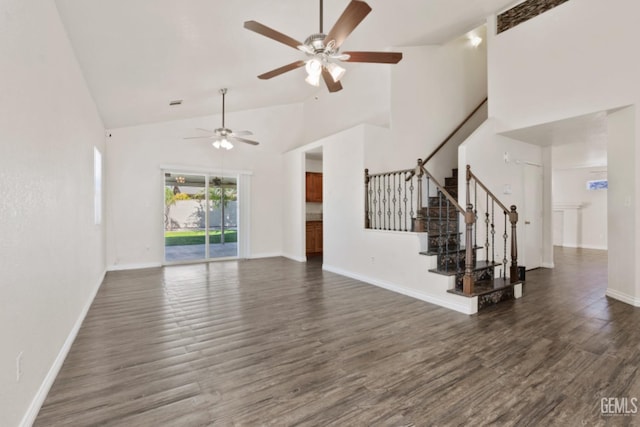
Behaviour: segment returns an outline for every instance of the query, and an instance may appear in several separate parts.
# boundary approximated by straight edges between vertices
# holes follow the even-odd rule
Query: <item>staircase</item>
[[[463,277],[465,273],[466,249],[461,240],[460,216],[458,210],[442,192],[438,190],[437,195],[428,197],[427,207],[423,207],[421,212],[427,223],[427,251],[421,252],[422,255],[437,257],[436,268],[430,269],[430,272],[447,276],[455,276],[454,287],[447,292],[470,297],[478,296],[478,310],[498,303],[507,300],[515,299],[514,287],[522,282],[509,280],[505,275],[504,265],[493,260],[478,260],[478,251],[486,248],[482,246],[472,245],[472,262],[471,269],[474,281],[474,290],[469,296],[463,292]],[[452,170],[452,176],[445,178],[444,188],[454,199],[458,200],[458,168]]]
[[[426,233],[427,247],[421,255],[435,257],[436,266],[428,271],[427,275],[435,274],[451,278],[444,290],[442,280],[434,280],[433,276],[425,279],[425,287],[439,281],[438,292],[457,295],[453,299],[461,297],[477,299],[477,306],[473,300],[468,300],[468,306],[477,311],[502,301],[518,298],[522,295],[522,282],[518,280],[517,240],[516,231],[518,216],[515,206],[506,207],[472,172],[470,166],[466,166],[463,202],[459,199],[458,169],[452,169],[452,176],[444,178],[444,186],[426,169],[426,165],[442,147],[454,139],[458,132],[469,131],[467,123],[471,123],[475,113],[481,114],[486,99],[423,160],[418,158],[415,168],[371,174],[365,169],[365,192],[364,221],[366,229],[406,232]]]

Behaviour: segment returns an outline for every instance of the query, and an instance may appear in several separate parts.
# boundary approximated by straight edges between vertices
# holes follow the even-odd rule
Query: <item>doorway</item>
[[[163,235],[165,243],[165,263],[201,261],[224,258],[238,258],[239,229],[238,224],[239,211],[238,198],[238,177],[207,174],[198,174],[175,171],[164,171],[164,226]]]

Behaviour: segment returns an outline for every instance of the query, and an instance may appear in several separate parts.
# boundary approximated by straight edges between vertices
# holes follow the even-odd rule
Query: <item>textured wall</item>
[[[569,0],[528,0],[514,7],[499,15],[498,14],[497,27],[497,32],[500,33],[518,25],[543,13],[555,7],[568,1]]]

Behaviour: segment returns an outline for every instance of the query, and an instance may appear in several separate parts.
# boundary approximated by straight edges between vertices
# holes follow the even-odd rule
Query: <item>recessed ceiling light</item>
[[[183,101],[181,100],[172,100],[174,101],[170,101],[169,105],[172,106],[174,106],[181,105]]]

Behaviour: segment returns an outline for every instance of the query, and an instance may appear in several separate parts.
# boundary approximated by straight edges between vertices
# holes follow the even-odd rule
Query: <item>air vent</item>
[[[181,100],[172,100],[174,101],[170,101],[169,105],[172,106],[174,106],[181,105],[183,101]]]

